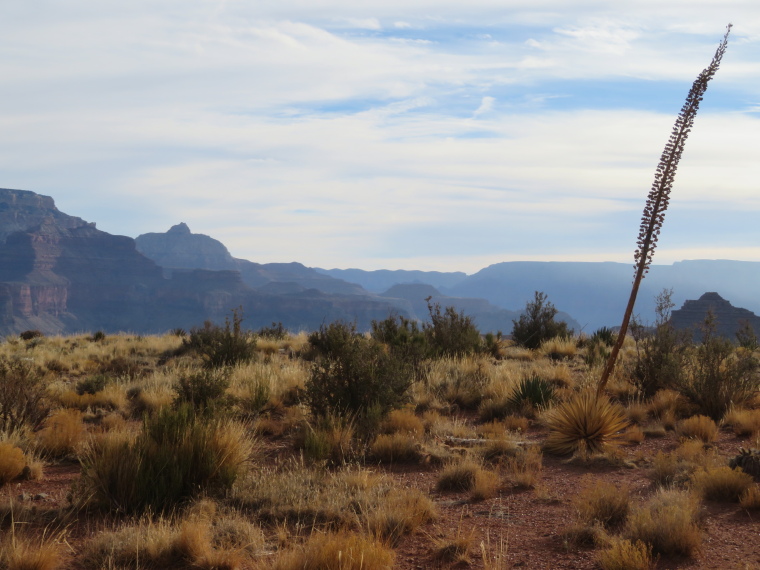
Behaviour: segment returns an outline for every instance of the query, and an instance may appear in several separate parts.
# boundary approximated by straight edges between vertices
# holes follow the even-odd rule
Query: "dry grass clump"
[[[520,448],[512,438],[505,436],[497,438],[491,438],[484,440],[483,444],[479,446],[478,451],[484,460],[491,462],[500,462],[507,458],[513,457],[520,453]]]
[[[603,396],[599,396],[590,392],[584,392],[548,411],[544,418],[550,432],[544,444],[544,448],[547,452],[559,455],[568,455],[578,452],[598,453],[604,451],[606,447],[618,443],[621,438],[620,432],[626,428],[628,424],[624,409]]]
[[[598,524],[607,529],[616,527],[622,524],[626,519],[630,510],[630,489],[626,487],[620,488],[613,484],[592,476],[585,476],[582,481],[582,490],[572,499],[572,504],[577,514],[578,520],[586,524]]]
[[[49,537],[34,538],[14,532],[9,532],[0,542],[0,567],[4,570],[54,570],[61,567],[62,557],[62,545],[56,540]]]
[[[505,472],[512,485],[518,488],[524,488],[528,489],[536,487],[540,481],[542,469],[542,454],[538,446],[527,446],[519,449],[517,453],[512,457],[508,458],[505,464]]]
[[[726,414],[723,419],[723,425],[731,428],[737,436],[749,436],[756,433],[760,434],[760,409],[746,410],[748,409],[739,409],[732,407]]]
[[[500,482],[497,474],[491,471],[483,469],[481,465],[473,460],[465,457],[446,466],[440,474],[436,486],[437,491],[470,492],[472,500],[482,500],[495,496],[498,487]]]
[[[679,556],[692,557],[698,553],[701,547],[702,535],[698,524],[699,502],[696,496],[688,492],[671,489],[660,489],[646,504],[632,511],[629,515],[623,536],[634,543],[640,541],[652,549],[653,553],[668,556]]]
[[[85,570],[99,570],[103,568],[193,568],[212,570],[232,570],[240,568],[245,559],[261,553],[264,548],[264,536],[259,528],[238,517],[234,518],[224,517],[211,523],[210,517],[196,516],[177,522],[161,518],[157,520],[143,519],[135,525],[128,526],[115,531],[101,533],[86,543],[79,557],[79,566]]]
[[[651,547],[640,541],[634,543],[627,539],[613,538],[607,547],[598,554],[597,561],[602,570],[650,570],[654,564]]]
[[[273,562],[273,570],[389,570],[393,568],[394,558],[394,553],[378,539],[345,531],[334,533],[316,533],[311,536],[304,546],[284,553]]]
[[[306,459],[313,462],[326,461],[332,464],[343,464],[351,455],[355,429],[354,421],[344,419],[337,416],[327,416],[318,420],[314,427],[308,422],[303,422],[294,442],[296,449],[301,450]]]
[[[760,510],[760,486],[756,485],[753,485],[742,494],[739,501],[742,508],[749,511],[753,511]]]
[[[381,434],[374,440],[370,447],[370,454],[373,459],[381,463],[416,463],[420,461],[422,457],[420,445],[414,437],[404,433],[394,433],[392,434]]]
[[[548,357],[553,360],[564,360],[573,358],[577,352],[577,344],[575,339],[571,337],[556,337],[542,341],[538,351],[539,353]]]
[[[716,439],[718,431],[718,427],[712,419],[703,415],[696,415],[679,422],[676,427],[676,432],[680,437],[697,439],[705,443],[710,443]]]
[[[714,452],[709,452],[700,440],[685,440],[677,449],[670,453],[658,452],[653,461],[649,477],[658,485],[666,487],[685,484],[694,472],[701,467],[705,468],[716,465],[717,458]]]
[[[432,555],[433,559],[440,563],[449,564],[460,564],[465,566],[469,566],[470,560],[470,553],[473,543],[473,538],[472,534],[466,535],[459,533],[453,538],[441,537],[433,540],[433,551]]]
[[[82,414],[79,410],[69,409],[58,409],[45,422],[42,429],[36,434],[37,444],[43,454],[53,457],[62,457],[73,454],[82,443],[86,433],[82,418]]]
[[[641,402],[633,401],[626,408],[626,413],[630,422],[635,424],[642,425],[647,421],[649,413],[649,406]]]
[[[486,358],[471,356],[462,357],[445,357],[434,360],[429,363],[426,372],[425,383],[433,396],[437,399],[459,409],[473,410],[478,408],[483,399],[486,388],[491,382],[493,373],[493,365]]]
[[[233,487],[231,501],[264,523],[337,528],[356,526],[359,515],[379,505],[388,492],[388,486],[383,479],[363,471],[348,469],[332,472],[324,469],[310,468],[300,462],[290,462],[277,469],[262,468],[252,473]]]
[[[370,534],[387,544],[393,546],[397,544],[401,537],[413,533],[421,526],[435,520],[438,515],[434,504],[431,499],[416,489],[405,489],[400,491],[390,491],[378,506],[368,511],[365,515],[364,523]]]
[[[425,429],[423,421],[411,411],[407,410],[392,410],[385,419],[381,426],[381,430],[386,434],[398,433],[407,434],[415,436],[420,436],[424,433]]]
[[[730,502],[738,502],[744,493],[753,487],[753,477],[739,469],[732,469],[726,465],[699,470],[691,478],[692,487],[703,499],[715,501]]]
[[[0,487],[13,480],[21,476],[27,464],[26,458],[22,450],[18,447],[7,441],[0,441]]]
[[[677,391],[667,389],[657,391],[649,402],[649,411],[653,417],[661,420],[666,417],[670,417],[674,418],[679,417],[686,413],[687,405],[686,399]]]

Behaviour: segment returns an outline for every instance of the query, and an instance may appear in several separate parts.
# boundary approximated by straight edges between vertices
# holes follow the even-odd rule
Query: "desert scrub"
[[[392,570],[394,561],[394,553],[378,539],[345,531],[340,532],[323,534],[318,532],[312,534],[304,546],[283,553],[275,560],[273,566],[273,570]]]
[[[660,489],[646,504],[633,510],[629,516],[623,536],[634,543],[640,541],[652,549],[652,553],[668,556],[677,556],[694,557],[701,548],[702,535],[698,524],[699,502],[695,496],[687,492],[670,489]]]
[[[713,501],[730,502],[738,502],[744,493],[754,485],[753,477],[739,469],[733,469],[727,466],[719,466],[700,470],[693,474],[691,478],[692,489],[704,499]]]
[[[318,355],[313,365],[306,386],[305,399],[313,415],[318,417],[333,414],[345,414],[357,417],[357,422],[364,427],[374,417],[381,417],[404,403],[413,379],[413,369],[411,365],[385,351],[380,344],[356,332],[354,325],[338,322],[323,326],[308,338]]]
[[[229,372],[227,368],[216,367],[209,369],[205,369],[180,375],[175,389],[176,393],[176,402],[181,403],[188,403],[196,409],[201,410],[220,402],[230,384]]]
[[[63,457],[74,454],[84,439],[86,433],[82,418],[82,414],[79,410],[59,409],[46,419],[41,430],[36,435],[38,449],[43,455],[51,457]]]
[[[538,446],[532,445],[519,448],[517,453],[513,456],[507,458],[505,464],[505,474],[512,485],[517,488],[531,489],[536,487],[540,480],[542,472],[542,454]]]
[[[417,440],[412,435],[401,433],[395,433],[391,434],[381,434],[373,441],[370,447],[370,458],[380,463],[392,464],[397,463],[418,463],[422,458],[421,446]]]
[[[439,476],[436,486],[437,491],[463,492],[461,491],[471,492],[473,500],[481,500],[495,496],[499,483],[498,475],[492,471],[483,469],[480,464],[469,458],[463,458],[446,466]]]
[[[616,527],[624,523],[630,510],[630,489],[626,487],[622,488],[589,475],[584,477],[581,483],[581,491],[573,498],[572,503],[579,521],[589,525],[598,524],[607,529]]]
[[[627,539],[613,538],[608,546],[597,555],[597,560],[602,570],[650,570],[654,564],[651,547],[640,541],[634,543]]]
[[[25,424],[34,430],[40,426],[49,413],[50,406],[46,396],[46,381],[42,370],[31,362],[17,358],[8,358],[0,355],[0,431],[20,426]]]
[[[183,350],[192,352],[200,356],[206,368],[216,368],[235,365],[239,363],[247,362],[255,358],[256,342],[256,337],[242,328],[243,315],[241,309],[232,310],[232,318],[226,318],[224,328],[207,321],[202,328],[193,328],[189,336],[181,341]]]
[[[402,537],[414,532],[423,525],[436,520],[437,516],[437,511],[432,500],[421,492],[415,489],[391,490],[376,508],[364,513],[364,524],[370,535],[391,546],[396,546]]]
[[[63,545],[59,542],[58,538],[44,535],[40,537],[34,537],[18,532],[8,532],[0,541],[0,567],[4,570],[55,570],[61,567]]]
[[[722,426],[730,427],[737,436],[749,436],[755,433],[760,434],[760,409],[752,409],[754,410],[736,408],[732,406],[725,415],[722,422]]]
[[[294,442],[296,449],[301,450],[305,459],[312,462],[319,461],[326,461],[333,465],[339,465],[345,462],[352,454],[352,443],[355,431],[355,425],[352,419],[329,415],[322,417],[318,417],[313,423],[303,422]]]
[[[0,487],[13,480],[21,476],[27,464],[26,458],[23,451],[18,447],[7,441],[0,441]]]
[[[252,452],[252,442],[241,425],[197,415],[188,405],[175,409],[164,408],[152,416],[145,418],[141,432],[135,437],[119,432],[109,432],[93,442],[83,453],[82,464],[81,500],[92,502],[118,511],[130,513],[141,512],[147,509],[158,512],[173,508],[179,503],[200,493],[211,493],[229,490],[244,468]]]
[[[676,432],[680,437],[685,438],[697,439],[705,443],[710,443],[714,441],[718,433],[718,428],[714,421],[708,417],[701,415],[696,415],[679,422],[676,427]]]
[[[281,524],[324,529],[353,528],[360,519],[362,514],[376,508],[387,494],[390,487],[384,479],[366,471],[346,468],[335,471],[308,467],[301,462],[291,461],[278,468],[260,468],[236,484],[232,491],[231,500],[245,512],[263,523],[275,525]]]
[[[492,386],[493,367],[488,360],[481,357],[467,356],[459,358],[446,357],[433,360],[428,365],[422,381],[430,393],[437,399],[459,409],[475,410],[480,405],[488,388]]]
[[[522,315],[517,320],[513,320],[512,338],[519,345],[529,349],[538,349],[543,342],[558,337],[569,337],[572,333],[564,322],[553,320],[558,311],[543,292],[536,291],[533,300],[528,302]]]
[[[480,334],[471,317],[467,316],[462,312],[457,312],[454,307],[446,307],[442,312],[439,303],[431,303],[431,297],[427,298],[430,321],[423,324],[423,331],[429,347],[430,356],[446,356],[453,357],[479,353],[484,351],[485,347]]]
[[[569,455],[577,452],[586,453],[595,453],[604,452],[607,447],[617,445],[621,438],[621,433],[628,425],[624,409],[618,404],[611,402],[607,398],[588,392],[576,395],[572,399],[558,405],[547,412],[544,420],[550,431],[544,445],[545,451],[559,455]]]
[[[79,566],[84,570],[99,570],[105,568],[210,568],[226,569],[239,568],[244,561],[249,561],[264,551],[264,536],[261,529],[238,516],[224,514],[211,520],[205,516],[190,516],[181,521],[165,518],[152,519],[146,516],[134,524],[112,531],[102,532],[86,542],[78,558]]]

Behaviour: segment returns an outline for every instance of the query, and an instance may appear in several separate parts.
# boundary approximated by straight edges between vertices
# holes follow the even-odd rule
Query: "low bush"
[[[760,510],[760,487],[757,485],[753,485],[742,494],[739,501],[742,508],[748,511],[755,511]]]
[[[400,406],[407,400],[407,392],[413,380],[413,369],[411,365],[384,350],[382,345],[357,333],[354,325],[338,322],[323,326],[309,337],[309,341],[318,353],[306,385],[305,396],[307,404],[316,417],[323,417],[332,414],[347,415],[358,418],[359,427],[365,430],[373,428],[368,420],[381,418],[391,410]]]
[[[178,403],[187,402],[198,410],[207,408],[220,400],[230,384],[230,377],[228,368],[213,368],[180,375],[175,389]]]
[[[534,412],[546,406],[553,401],[555,390],[553,384],[536,375],[523,378],[518,384],[508,401],[510,407],[513,411],[530,412]]]
[[[616,527],[624,523],[630,510],[630,490],[626,488],[620,488],[616,485],[587,475],[582,482],[582,490],[573,498],[572,503],[577,513],[578,518],[581,522],[592,525],[598,524],[607,529]]]
[[[698,415],[683,420],[678,423],[676,427],[676,432],[680,437],[697,439],[705,443],[709,443],[715,440],[718,433],[718,428],[714,421],[708,417],[702,415]]]
[[[202,328],[193,328],[188,338],[183,338],[182,344],[183,350],[189,350],[199,355],[207,368],[217,368],[225,366],[233,366],[237,364],[253,360],[255,356],[256,338],[242,328],[243,315],[240,309],[232,310],[232,319],[226,318],[224,328],[207,321]]]
[[[9,442],[4,441],[0,441],[0,487],[20,476],[23,472],[27,464],[25,456],[22,450],[18,447]]]
[[[86,433],[82,418],[82,414],[79,410],[65,409],[59,409],[46,419],[42,429],[37,434],[37,443],[42,454],[53,457],[63,457],[73,454],[84,439]]]
[[[563,322],[554,320],[558,311],[551,302],[548,302],[546,294],[536,291],[533,301],[527,303],[523,314],[518,319],[513,321],[512,337],[517,344],[530,349],[538,349],[544,341],[557,337],[567,337],[572,335],[572,331],[568,329],[567,324]]]
[[[628,539],[633,543],[641,541],[656,554],[667,556],[677,556],[694,557],[701,548],[702,535],[698,523],[699,502],[695,496],[683,491],[661,489],[643,506],[632,511],[629,516],[624,535]]]
[[[397,492],[390,492],[377,507],[367,512],[364,523],[370,535],[391,546],[396,546],[403,536],[413,533],[421,526],[435,520],[437,516],[437,511],[432,500],[421,492],[415,489],[405,489]]]
[[[542,454],[538,446],[533,446],[520,447],[517,453],[507,459],[505,465],[505,472],[512,485],[518,488],[531,489],[537,486],[541,477],[542,469]]]
[[[420,461],[422,457],[420,445],[416,439],[408,434],[400,433],[379,435],[370,446],[370,454],[373,459],[379,462],[388,464],[399,463],[416,463]]]
[[[483,351],[485,347],[479,331],[471,317],[467,316],[462,312],[457,312],[454,307],[446,307],[442,312],[439,303],[431,304],[430,298],[427,298],[430,322],[423,325],[423,331],[427,340],[432,356],[448,356],[452,357],[478,353]]]
[[[725,502],[738,502],[744,493],[754,486],[753,477],[739,469],[732,469],[726,465],[699,470],[691,477],[692,488],[703,498],[707,500]]]
[[[196,414],[192,408],[186,405],[176,409],[164,408],[145,418],[141,433],[134,439],[122,433],[110,432],[92,443],[83,455],[82,497],[121,512],[134,513],[148,509],[159,512],[174,508],[180,502],[201,493],[212,493],[229,489],[241,473],[251,451],[251,444],[243,430],[234,424],[220,422]]]
[[[42,371],[30,361],[0,356],[0,431],[26,425],[32,429],[38,429],[48,414],[50,409],[46,396],[46,383]]]
[[[0,541],[0,567],[4,570],[55,570],[60,568],[63,560],[62,551],[62,544],[49,537],[33,537],[18,533],[8,533]]]

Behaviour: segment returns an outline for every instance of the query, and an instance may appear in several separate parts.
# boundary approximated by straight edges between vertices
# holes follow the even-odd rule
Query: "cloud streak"
[[[53,195],[62,210],[98,222],[102,230],[130,235],[163,230],[181,221],[228,244],[235,255],[262,262],[299,260],[311,266],[476,270],[484,264],[514,259],[600,259],[629,261],[644,200],[660,152],[691,81],[706,64],[722,33],[722,20],[741,14],[723,67],[707,95],[676,180],[671,209],[688,212],[702,228],[679,224],[670,254],[666,224],[656,262],[686,252],[735,251],[738,259],[760,259],[747,240],[760,243],[760,232],[724,223],[720,235],[709,235],[706,216],[728,221],[738,212],[758,214],[755,180],[760,179],[754,150],[760,139],[757,45],[760,34],[760,8],[742,0],[688,9],[681,1],[603,3],[542,1],[525,10],[521,4],[477,0],[466,8],[449,1],[384,2],[256,3],[190,1],[161,3],[135,2],[117,8],[81,1],[62,9],[55,4],[33,2],[0,10],[0,126],[5,134],[0,144],[0,185]]]

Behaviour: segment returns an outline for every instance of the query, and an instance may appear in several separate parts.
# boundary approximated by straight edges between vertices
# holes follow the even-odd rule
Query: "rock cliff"
[[[735,340],[737,331],[747,322],[753,327],[756,335],[760,336],[760,318],[747,309],[734,307],[730,302],[724,299],[717,292],[707,292],[697,300],[687,300],[680,309],[673,311],[671,317],[673,326],[680,330],[687,329],[697,334],[705,321],[709,311],[715,318],[716,332],[720,335]]]

